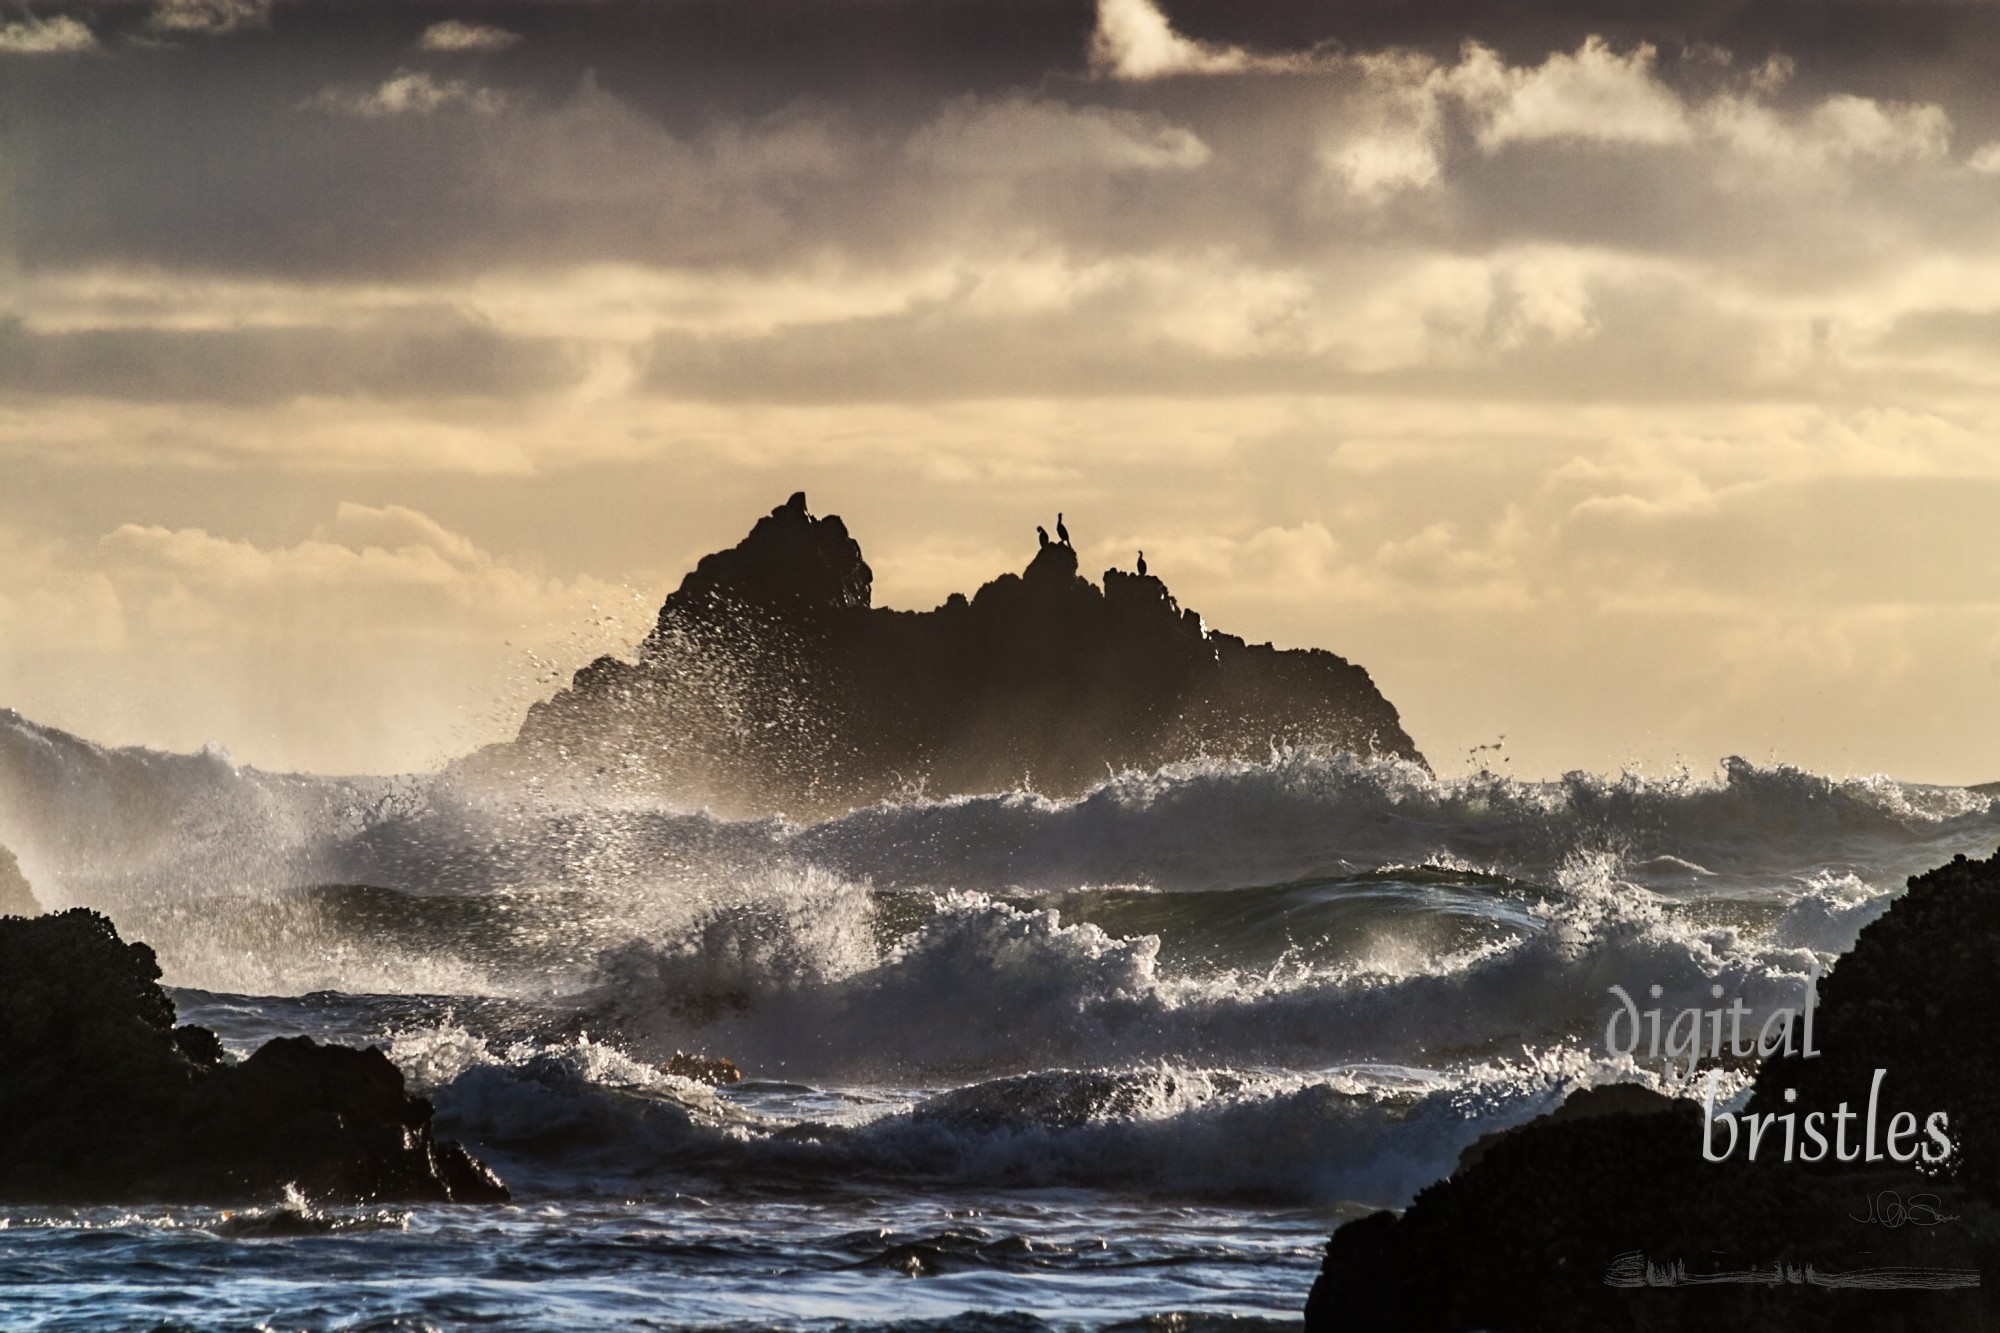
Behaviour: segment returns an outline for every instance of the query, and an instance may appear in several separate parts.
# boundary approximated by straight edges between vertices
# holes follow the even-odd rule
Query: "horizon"
[[[1724,757],[1949,785],[2000,779],[2000,523],[2000,381],[2000,248],[1986,223],[2000,199],[2000,8],[1830,3],[1626,17],[1554,1],[1514,8],[1278,3],[1248,15],[1213,0],[981,0],[968,4],[427,4],[165,0],[155,4],[43,6],[0,30],[0,707],[98,743],[188,752],[210,743],[265,771],[410,773],[511,735],[528,707],[601,652],[628,653],[682,574],[797,489],[848,524],[875,573],[875,605],[921,611],[1025,564],[1061,509],[1090,579],[1136,555],[1213,629],[1281,647],[1322,647],[1365,667],[1440,775],[1713,771]]]

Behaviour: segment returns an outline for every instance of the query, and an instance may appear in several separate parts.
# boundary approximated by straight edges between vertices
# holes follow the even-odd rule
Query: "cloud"
[[[1941,107],[1927,104],[1892,104],[1847,93],[1826,98],[1812,113],[1810,131],[1829,153],[1889,161],[1940,158],[1948,152],[1951,122]]]
[[[1719,97],[1699,111],[1704,131],[1749,165],[1767,167],[1774,165],[1823,171],[1830,166],[1855,162],[1908,163],[1942,160],[1948,153],[1953,124],[1943,108],[1932,104],[1895,103],[1842,93],[1827,97],[1802,116],[1787,117],[1756,97],[1736,95]]]
[[[1109,259],[991,260],[945,291],[915,292],[901,308],[780,323],[764,329],[671,330],[657,335],[640,362],[640,385],[655,392],[710,401],[836,402],[1115,395],[1238,398],[1275,394],[1375,393],[1462,399],[1693,401],[1780,398],[1826,391],[1820,377],[1843,369],[1831,351],[1780,314],[1743,308],[1675,264],[1594,247],[1522,245],[1473,256],[1406,253],[1358,274],[1259,264],[1220,249]]]
[[[1782,109],[1771,98],[1789,75],[1780,61],[1733,73],[1722,59],[1707,80],[1724,86],[1706,95],[1677,90],[1661,79],[1658,49],[1644,42],[1621,54],[1602,37],[1590,36],[1573,52],[1553,52],[1538,64],[1510,64],[1485,44],[1467,42],[1455,64],[1440,64],[1410,51],[1342,58],[1360,79],[1361,90],[1332,130],[1323,133],[1317,159],[1358,197],[1379,205],[1403,191],[1439,188],[1452,168],[1454,124],[1462,124],[1484,156],[1582,148],[1635,154],[1678,149],[1683,157],[1650,170],[1680,175],[1680,188],[1768,191],[1772,166],[1786,168],[1785,188],[1793,188],[1799,173],[1825,174],[1846,164],[1927,162],[1941,159],[1948,150],[1952,121],[1937,104],[1891,102],[1841,92],[1799,109]],[[1571,172],[1586,162],[1571,156]]]
[[[1973,310],[1953,309],[1914,310],[1898,317],[1880,343],[1888,350],[1921,352],[1938,349],[1950,349],[1989,354],[2000,350],[2000,309]]]
[[[904,272],[953,254],[1031,248],[1089,256],[1208,251],[1264,267],[1314,268],[1345,278],[1412,251],[1481,255],[1496,246],[1547,243],[1677,255],[1731,271],[1732,281],[1835,281],[1903,254],[1981,246],[1975,175],[1936,153],[1951,123],[1942,106],[1846,93],[1807,96],[1801,75],[1779,95],[1761,72],[1594,39],[1526,60],[1473,46],[1441,58],[1405,49],[1346,55],[1313,48],[1311,74],[1250,69],[1223,96],[1200,80],[1034,82],[983,94],[869,93],[836,70],[825,94],[782,93],[750,114],[720,109],[690,83],[637,76],[652,58],[585,78],[571,53],[538,43],[510,62],[506,89],[410,67],[384,79],[372,56],[336,44],[279,78],[252,78],[253,62],[221,62],[200,81],[165,81],[164,59],[88,74],[97,115],[84,122],[28,97],[10,189],[11,245],[39,271],[136,267],[281,276],[300,281],[422,281],[453,273],[611,265],[680,273],[722,264],[744,277],[830,266]],[[301,104],[339,123],[300,124]]]
[[[670,331],[655,336],[640,362],[641,385],[654,391],[724,401],[889,401],[1015,396],[1075,397],[1099,393],[1257,393],[1288,383],[1323,385],[1347,368],[1332,360],[1310,365],[1316,331],[1294,319],[1311,300],[1310,281],[1293,272],[1264,270],[1208,252],[1080,262],[1060,255],[992,260],[968,266],[944,291],[916,291],[897,309],[802,321],[764,330]]]
[[[1988,475],[1841,475],[1829,468],[1819,474],[1709,487],[1704,504],[1613,503],[1634,497],[1602,495],[1574,507],[1552,530],[1551,561],[1587,549],[1600,595],[1614,599],[1642,585],[1679,587],[1694,602],[1728,596],[1741,608],[1789,611],[1877,606],[1988,608],[1999,604],[1990,581],[2000,566],[2000,538],[1979,527],[1976,516],[2000,502],[2000,479]]]
[[[419,512],[398,504],[377,508],[342,502],[332,523],[322,524],[309,539],[290,547],[265,549],[248,541],[216,537],[201,529],[125,524],[103,537],[99,544],[125,576],[171,577],[206,594],[223,591],[290,596],[322,596],[331,588],[433,589],[464,604],[532,596],[535,581],[501,565],[468,540]]]
[[[503,93],[471,84],[463,79],[438,79],[425,71],[399,70],[373,90],[330,87],[322,89],[304,105],[312,109],[367,118],[429,114],[455,106],[482,115],[493,115],[504,109],[508,101]]]
[[[1155,115],[1093,107],[1072,107],[1057,103],[1015,100],[992,104],[966,99],[946,107],[935,122],[922,128],[909,140],[908,151],[913,160],[953,171],[990,175],[1049,170],[1140,170],[1185,169],[1202,166],[1213,154],[1198,136]]]
[[[38,20],[29,18],[0,25],[0,54],[27,55],[68,54],[96,49],[97,43],[89,28],[79,20],[65,14]]]
[[[0,666],[29,643],[63,652],[116,653],[126,646],[123,612],[114,583],[100,571],[84,569],[62,542],[2,525],[0,529],[0,598]]]
[[[519,34],[492,25],[460,20],[445,20],[424,28],[416,43],[418,49],[434,52],[487,52],[505,49],[523,41]]]
[[[174,34],[197,35],[221,35],[248,28],[260,28],[267,25],[271,0],[160,0],[149,16],[148,23],[155,30]]]
[[[65,314],[37,304],[0,329],[0,383],[23,393],[158,403],[272,404],[318,394],[410,402],[575,390],[600,403],[628,391],[718,403],[1130,395],[1398,394],[1646,401],[1837,395],[1968,382],[1960,361],[1869,358],[1900,309],[1945,303],[1908,286],[1913,265],[1959,264],[1957,282],[2000,284],[2000,256],[1981,255],[1982,181],[1941,154],[1951,122],[1936,105],[1779,89],[1765,65],[1665,69],[1655,50],[1594,39],[1527,61],[1468,46],[1442,61],[1412,50],[1320,57],[1314,73],[1212,86],[1089,82],[884,108],[799,101],[756,118],[654,114],[637,91],[583,79],[550,97],[531,79],[505,94],[413,69],[371,84],[328,83],[308,105],[334,113],[301,131],[299,116],[219,115],[203,124],[241,150],[200,156],[138,122],[115,142],[79,125],[101,169],[78,172],[31,153],[19,172],[20,247],[35,274],[187,273],[142,316],[105,302]],[[337,294],[418,292],[493,314],[485,331],[380,327],[337,301]],[[193,314],[226,278],[284,289],[266,308]]]
[[[292,325],[183,329],[141,325],[39,331],[17,318],[0,317],[0,390],[56,396],[81,396],[161,402],[273,403],[306,396],[399,399],[526,396],[575,384],[583,372],[570,348],[552,339],[509,336],[480,321],[449,312],[404,311],[378,315],[353,329]]]
[[[1443,106],[1437,92],[1434,62],[1413,52],[1389,52],[1355,58],[1350,64],[1358,72],[1361,89],[1321,133],[1315,150],[1319,164],[1344,182],[1353,195],[1378,204],[1401,191],[1435,185],[1442,173]]]
[[[1693,132],[1681,99],[1659,82],[1655,74],[1657,51],[1645,43],[1620,56],[1601,37],[1591,36],[1573,53],[1553,53],[1538,67],[1508,67],[1491,48],[1469,43],[1461,62],[1443,76],[1443,87],[1474,115],[1477,143],[1490,152],[1510,143],[1561,140],[1657,145],[1687,142]]]
[[[224,739],[238,758],[270,767],[316,767],[324,771],[422,767],[511,731],[527,703],[553,686],[550,679],[602,652],[623,650],[643,633],[655,599],[589,576],[559,578],[493,553],[413,507],[342,502],[331,519],[297,542],[260,543],[199,528],[127,523],[88,543],[63,543],[0,526],[0,692],[31,715],[114,743],[132,736],[189,749]]]
[[[1097,16],[1089,51],[1091,68],[1102,76],[1120,80],[1143,81],[1179,76],[1284,71],[1308,67],[1309,58],[1293,56],[1270,57],[1254,55],[1238,47],[1189,39],[1176,31],[1154,0],[1097,0]]]

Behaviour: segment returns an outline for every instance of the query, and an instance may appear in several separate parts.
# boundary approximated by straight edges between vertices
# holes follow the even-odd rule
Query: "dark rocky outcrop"
[[[1885,1069],[1883,1111],[1946,1112],[1956,1149],[1941,1169],[1878,1163],[1748,1162],[1741,1148],[1722,1164],[1702,1160],[1700,1105],[1608,1090],[1577,1094],[1556,1114],[1480,1141],[1451,1179],[1422,1191],[1402,1216],[1381,1212],[1338,1229],[1306,1309],[1308,1329],[1438,1333],[1647,1329],[1977,1329],[2000,1321],[2000,1027],[1991,1018],[2000,995],[2000,852],[1987,861],[1957,860],[1910,881],[1908,893],[1862,934],[1819,987],[1817,1058],[1773,1057],[1759,1070],[1748,1109],[1752,1114],[1865,1109],[1874,1070]],[[1983,1286],[1958,1290],[1837,1290],[1796,1280],[1809,1263],[1820,1274],[1899,1268],[1981,1272]],[[1647,1287],[1644,1262],[1697,1276],[1792,1265],[1792,1282]],[[1922,1197],[1935,1209],[1884,1226]]]
[[[1154,577],[1107,570],[1101,588],[1078,575],[1075,551],[1063,543],[1045,544],[1021,575],[1008,574],[925,613],[871,607],[872,573],[839,517],[814,517],[801,493],[760,521],[738,547],[704,557],[665,603],[634,664],[603,657],[577,672],[570,687],[531,711],[515,743],[485,751],[471,765],[529,776],[562,771],[742,809],[818,814],[912,790],[937,795],[1010,789],[1024,783],[1047,794],[1077,794],[1112,771],[1204,756],[1266,758],[1274,745],[1315,745],[1422,760],[1391,707],[1361,667],[1321,650],[1282,651],[1209,630]]]
[[[380,1051],[317,1044],[305,1036],[270,1041],[240,1064],[228,1064],[216,1035],[202,1027],[178,1026],[153,953],[145,944],[122,942],[109,919],[83,908],[33,919],[0,918],[0,1201],[12,1203],[251,1202],[275,1199],[290,1185],[314,1202],[491,1201],[508,1197],[499,1179],[456,1144],[432,1138],[430,1103],[407,1094],[401,1073]]]

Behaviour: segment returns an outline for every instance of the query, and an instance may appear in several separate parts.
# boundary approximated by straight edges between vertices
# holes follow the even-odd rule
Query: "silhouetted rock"
[[[42,910],[11,851],[4,846],[0,846],[0,916],[19,916],[26,917],[38,915]]]
[[[1576,1090],[1554,1109],[1528,1124],[1489,1132],[1464,1149],[1450,1178],[1456,1180],[1474,1168],[1499,1143],[1543,1126],[1613,1115],[1650,1115],[1673,1111],[1679,1104],[1676,1100],[1638,1084],[1611,1084]]]
[[[2000,999],[2000,854],[1985,860],[1956,859],[1909,880],[1907,894],[1857,936],[1856,944],[1823,979],[1819,987],[1822,1030],[1817,1058],[1774,1055],[1760,1069],[1748,1110],[1760,1114],[1865,1099],[1874,1070],[1887,1069],[1883,1090],[1899,1109],[1946,1111],[1956,1147],[1952,1162],[1954,1179],[2000,1207],[2000,1029],[1993,1016]],[[1795,1106],[1782,1101],[1786,1088],[1798,1091]]]
[[[0,919],[0,1201],[79,1204],[151,1201],[224,1202],[276,1199],[290,1184],[314,1202],[491,1201],[508,1197],[504,1185],[457,1144],[432,1139],[430,1103],[407,1095],[401,1073],[380,1051],[321,1045],[303,1037],[270,1041],[239,1065],[227,1065],[215,1034],[197,1026],[176,1026],[173,1005],[157,982],[160,968],[147,945],[123,943],[109,919],[84,908],[30,920]]]
[[[1463,1331],[1798,1329],[1968,1329],[1988,1327],[2000,1287],[2000,1034],[1990,1018],[2000,980],[2000,852],[1985,862],[1957,860],[1911,880],[1907,894],[1868,928],[1820,985],[1815,1060],[1773,1056],[1760,1069],[1747,1113],[1865,1111],[1874,1070],[1884,1069],[1882,1129],[1892,1111],[1946,1112],[1957,1148],[1941,1169],[1891,1163],[1749,1160],[1741,1146],[1722,1163],[1703,1160],[1701,1106],[1603,1089],[1574,1095],[1564,1108],[1521,1128],[1481,1139],[1451,1179],[1423,1190],[1401,1217],[1383,1211],[1337,1230],[1306,1310],[1308,1330]],[[1803,1280],[1806,1264],[1822,1275],[1892,1268],[1981,1273],[1984,1285],[1972,1290],[1830,1290]],[[1693,1276],[1792,1266],[1791,1281],[1659,1287],[1677,1263]],[[1882,1225],[1922,1197],[1935,1209],[1901,1225]]]
[[[1107,570],[1101,589],[1078,574],[1074,549],[1060,542],[1042,546],[1022,574],[1003,574],[968,598],[956,593],[929,613],[871,607],[872,573],[839,517],[815,518],[798,493],[758,523],[738,547],[704,557],[669,598],[632,664],[604,657],[577,672],[570,687],[532,709],[515,743],[483,752],[473,764],[526,775],[564,771],[737,808],[818,813],[913,790],[938,795],[1030,787],[1048,794],[1076,794],[1113,771],[1208,756],[1265,759],[1276,745],[1316,745],[1422,761],[1394,710],[1361,668],[1321,649],[1282,651],[1209,630],[1154,577]]]

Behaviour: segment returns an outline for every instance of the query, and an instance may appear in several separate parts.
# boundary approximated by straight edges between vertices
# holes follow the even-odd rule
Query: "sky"
[[[1207,623],[1256,641],[1330,648],[1366,666],[1440,773],[1711,772],[1723,756],[1941,783],[2000,779],[2000,9],[1992,0],[1661,0],[1657,3],[1139,0],[166,0],[0,9],[0,706],[105,743],[224,749],[265,769],[413,771],[511,733],[525,707],[599,652],[629,650],[682,573],[797,489],[848,522],[875,571],[876,604],[919,609],[1025,563],[1060,509],[1089,572],[1146,560]]]

